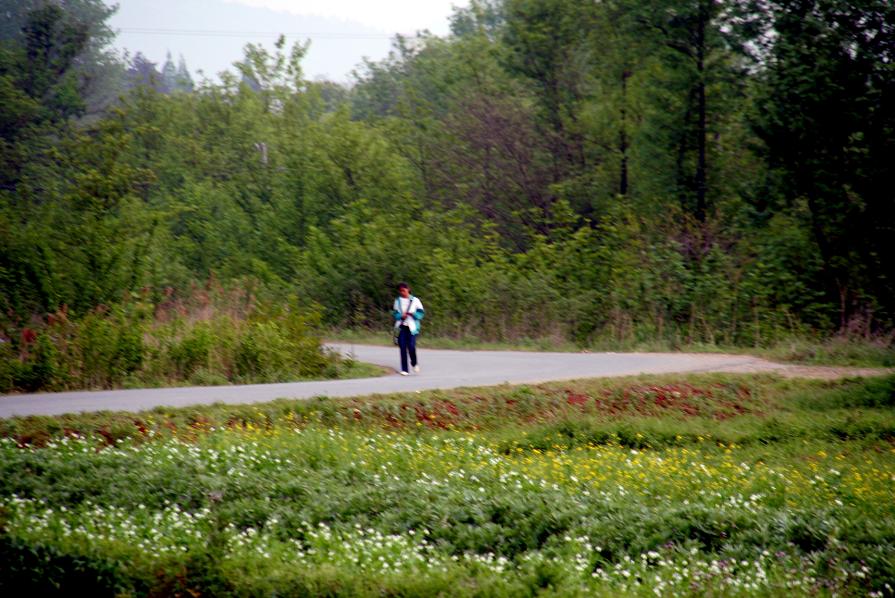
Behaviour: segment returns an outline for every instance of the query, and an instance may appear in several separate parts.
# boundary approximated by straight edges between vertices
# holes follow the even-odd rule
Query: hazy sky
[[[387,56],[391,38],[395,33],[410,34],[423,29],[442,35],[448,33],[449,19],[453,6],[467,6],[468,0],[118,0],[119,10],[110,20],[111,27],[118,32],[116,46],[133,54],[140,51],[149,59],[162,65],[169,50],[176,63],[181,53],[195,78],[200,68],[208,77],[230,67],[241,56],[243,46],[251,41],[271,47],[278,33],[286,34],[288,44],[310,38],[312,43],[303,64],[307,78],[323,77],[339,81],[348,81],[352,70],[366,57],[377,60]]]

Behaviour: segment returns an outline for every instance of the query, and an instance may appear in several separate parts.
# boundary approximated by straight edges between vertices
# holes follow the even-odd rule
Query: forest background
[[[787,357],[892,362],[895,321],[895,200],[895,6],[885,0],[481,0],[453,13],[449,36],[396,37],[390,57],[359,66],[352,86],[305,79],[300,65],[307,45],[246,46],[244,58],[218,80],[192,81],[184,62],[157,67],[139,54],[124,61],[110,50],[109,8],[98,0],[4,2],[0,41],[0,391],[252,381],[338,375],[338,365],[319,348],[321,331],[387,330],[395,283],[404,279],[427,304],[426,335],[479,342],[570,344],[592,348],[789,347]]]

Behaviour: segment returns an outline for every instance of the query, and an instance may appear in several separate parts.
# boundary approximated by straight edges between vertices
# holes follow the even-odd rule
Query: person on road
[[[415,343],[416,336],[420,329],[420,322],[424,316],[424,308],[419,298],[412,295],[409,286],[405,283],[400,283],[397,288],[399,295],[395,300],[393,308],[394,324],[398,334],[398,343],[400,352],[401,368],[400,375],[405,376],[409,375],[408,360],[408,354],[413,371],[418,373],[420,369],[418,362]]]

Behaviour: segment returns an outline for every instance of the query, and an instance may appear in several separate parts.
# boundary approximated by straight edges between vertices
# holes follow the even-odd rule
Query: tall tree
[[[649,64],[650,52],[653,48],[648,40],[642,40],[643,34],[635,12],[625,0],[608,0],[598,4],[588,36],[594,92],[583,110],[596,156],[594,161],[599,164],[601,183],[596,189],[600,195],[626,197],[632,192],[638,135],[642,114],[638,98]]]
[[[148,58],[138,51],[129,62],[126,74],[129,87],[143,87],[156,90],[160,92],[164,92],[165,88],[162,75],[157,68],[156,63],[152,62]]]
[[[540,104],[544,132],[550,140],[554,158],[553,167],[553,182],[558,183],[565,177],[588,166],[584,145],[584,137],[580,122],[580,104],[587,94],[588,48],[585,41],[594,15],[592,5],[571,0],[508,0],[505,5],[504,42],[508,48],[507,65],[511,70],[527,77],[535,87]]]
[[[895,70],[895,6],[886,0],[774,0],[770,4],[768,61],[760,75],[760,92],[753,120],[754,129],[764,142],[764,153],[770,169],[769,194],[756,202],[759,209],[769,211],[792,210],[799,201],[807,205],[807,225],[821,253],[824,289],[829,302],[838,307],[839,325],[844,331],[854,315],[866,321],[868,309],[884,322],[890,323],[895,315],[892,236],[895,213],[891,182],[895,171]]]
[[[118,162],[128,136],[119,131],[114,134],[85,133],[82,126],[72,126],[74,119],[86,113],[78,61],[89,44],[90,27],[51,2],[28,13],[20,40],[5,41],[0,52],[0,94],[4,99],[0,108],[2,135],[0,179],[0,269],[3,279],[2,309],[21,314],[55,308],[62,302],[87,307],[116,298],[128,276],[125,245],[137,238],[122,223],[134,216],[126,206],[133,185],[144,175]]]
[[[124,87],[124,66],[111,45],[115,35],[107,21],[116,11],[118,7],[108,5],[101,0],[0,0],[0,13],[4,18],[0,20],[0,39],[21,44],[24,40],[24,27],[33,11],[53,6],[62,10],[67,21],[80,24],[86,29],[87,41],[80,50],[72,66],[78,82],[78,91],[84,103],[84,116],[96,120],[118,97]]]
[[[180,91],[188,93],[192,92],[194,89],[194,82],[182,54],[179,59],[176,75],[176,88]]]
[[[721,158],[709,142],[720,138],[729,121],[737,116],[737,97],[742,97],[748,62],[742,50],[743,41],[732,21],[734,1],[727,0],[654,0],[630,6],[641,26],[641,33],[653,43],[660,67],[648,83],[652,105],[650,127],[655,145],[666,146],[658,151],[657,156],[664,154],[665,165],[655,164],[656,170],[674,172],[674,179],[670,183],[684,212],[703,222],[714,208],[720,189],[711,183],[719,178],[711,172]]]
[[[161,90],[165,93],[170,93],[178,90],[177,69],[173,61],[170,51],[167,51],[166,58],[161,70]]]
[[[8,41],[0,45],[0,92],[4,100],[0,109],[0,131],[2,135],[2,146],[0,160],[0,188],[11,192],[20,183],[22,170],[28,162],[27,155],[40,156],[39,147],[45,147],[55,130],[65,127],[69,118],[83,114],[85,107],[79,92],[79,82],[75,59],[85,48],[89,38],[87,26],[71,19],[57,6],[50,4],[29,13],[24,25],[21,42]]]

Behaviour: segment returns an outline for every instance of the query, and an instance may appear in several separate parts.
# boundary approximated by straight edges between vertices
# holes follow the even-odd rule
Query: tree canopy
[[[0,299],[9,340],[21,324],[66,306],[79,315],[146,290],[157,298],[213,276],[276,298],[293,294],[321,306],[326,325],[380,326],[396,280],[411,280],[433,316],[430,332],[498,339],[546,336],[586,343],[600,339],[763,344],[791,333],[885,335],[895,326],[892,177],[895,133],[895,8],[885,0],[656,0],[638,1],[476,0],[452,16],[450,36],[397,37],[389,58],[359,66],[353,86],[307,80],[301,66],[308,45],[246,46],[244,57],[219,81],[192,82],[184,59],[168,57],[161,69],[141,55],[110,68],[108,11],[99,1],[16,3],[0,34]],[[97,106],[91,86],[101,69],[118,69],[117,100],[101,104],[101,118],[82,118]]]

